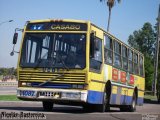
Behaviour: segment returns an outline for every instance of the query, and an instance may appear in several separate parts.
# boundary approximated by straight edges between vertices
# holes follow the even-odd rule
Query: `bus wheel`
[[[123,112],[127,112],[128,110],[127,106],[125,105],[121,105],[120,107],[120,111]]]
[[[86,112],[92,112],[94,108],[93,109],[93,105],[89,104],[85,104],[84,106],[83,104],[83,110]]]
[[[41,102],[43,103],[43,109],[46,111],[52,111],[53,107],[53,102],[45,101]]]
[[[136,94],[134,92],[131,105],[128,106],[128,110],[131,112],[137,111],[136,110]]]
[[[110,109],[109,100],[109,96],[105,90],[104,92],[103,99],[103,103],[101,105],[97,105],[96,108],[96,110],[99,112],[103,112],[111,110]]]

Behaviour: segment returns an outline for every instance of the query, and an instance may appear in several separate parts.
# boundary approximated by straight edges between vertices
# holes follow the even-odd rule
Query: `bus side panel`
[[[103,72],[100,74],[89,72],[89,74],[88,74],[90,79],[88,92],[87,101],[88,103],[93,104],[102,104],[103,100],[104,90],[104,84],[102,80],[103,80],[102,75],[100,75],[104,73]]]
[[[91,104],[102,104],[103,100],[103,98],[104,92],[101,92],[90,90],[88,92],[87,102]]]
[[[116,86],[112,86],[111,90],[112,89],[111,97],[110,98],[110,104],[116,104],[117,100],[117,91],[118,87]]]
[[[143,77],[137,76],[135,74],[134,78],[135,76],[135,86],[137,86],[138,90],[138,96],[137,101],[137,105],[143,105],[143,100],[144,102],[143,98],[144,100],[144,95],[145,83],[145,79]]]
[[[113,105],[130,105],[132,102],[134,89],[125,88],[120,86],[112,85],[112,91],[110,100],[110,104]]]
[[[132,102],[134,89],[124,88],[122,88],[122,90],[121,103],[119,104],[124,105],[130,105]]]
[[[144,91],[140,91],[139,89],[138,94],[137,105],[143,105],[144,99]]]

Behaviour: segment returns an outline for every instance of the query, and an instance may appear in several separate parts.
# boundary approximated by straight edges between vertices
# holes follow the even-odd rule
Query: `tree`
[[[109,15],[108,20],[107,31],[109,31],[110,22],[111,16],[111,11],[116,2],[116,0],[100,0],[100,2],[105,2],[107,5],[109,9]],[[117,0],[117,1],[119,4],[121,0]]]
[[[132,35],[129,36],[128,40],[128,44],[132,47],[133,47],[143,53],[145,58],[144,67],[145,65],[145,74],[146,84],[146,88],[147,90],[151,90],[152,86],[152,82],[154,74],[154,59],[155,47],[156,37],[156,33],[151,24],[147,22],[147,24],[146,22],[140,30],[138,30],[134,31]]]
[[[13,67],[11,68],[0,68],[0,76],[14,75],[16,76],[17,74],[17,72],[15,68]]]

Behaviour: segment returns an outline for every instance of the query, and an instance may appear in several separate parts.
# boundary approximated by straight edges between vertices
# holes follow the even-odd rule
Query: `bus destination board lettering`
[[[83,23],[79,23],[63,22],[53,22],[55,23],[51,22],[47,22],[43,23],[30,23],[27,25],[27,29],[25,30],[30,31],[87,31],[87,24]]]

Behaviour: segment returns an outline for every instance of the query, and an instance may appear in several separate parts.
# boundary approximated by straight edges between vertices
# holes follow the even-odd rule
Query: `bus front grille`
[[[76,73],[78,72],[74,73],[68,72],[69,73],[56,72],[58,73],[53,73],[36,71],[37,72],[33,71],[35,72],[31,71],[21,70],[19,72],[19,79],[20,81],[29,82],[40,82],[38,83],[44,82],[48,80],[52,83],[65,84],[69,84],[67,83],[74,84],[84,84],[86,79],[86,74],[84,73]],[[56,77],[59,76],[61,77]]]

